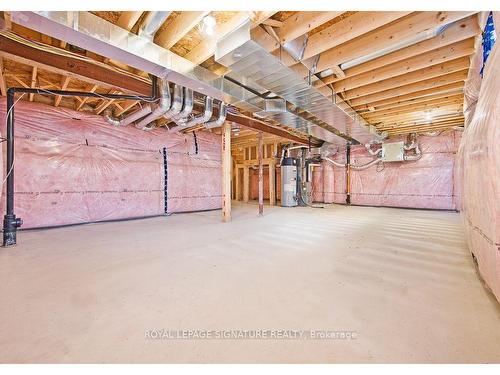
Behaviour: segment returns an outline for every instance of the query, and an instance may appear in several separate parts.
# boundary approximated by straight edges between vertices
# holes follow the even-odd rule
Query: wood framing
[[[222,185],[222,222],[229,222],[231,219],[231,176],[232,170],[231,147],[231,123],[225,122],[222,127],[221,153],[222,157]]]

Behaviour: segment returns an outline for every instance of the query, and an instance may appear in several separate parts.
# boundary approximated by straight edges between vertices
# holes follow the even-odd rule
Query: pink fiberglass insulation
[[[168,213],[221,208],[221,187],[220,136],[205,132],[197,133],[196,145],[193,134],[168,134],[165,128],[147,132],[132,127],[116,127],[109,124],[100,116],[30,102],[17,101],[15,108],[15,214],[24,220],[23,228],[31,228],[158,215],[164,214],[165,181],[163,148],[166,148],[168,188]],[[0,103],[1,133],[5,134],[6,100],[2,98]],[[3,211],[5,202],[2,198],[1,206]],[[7,146],[3,143],[3,154]],[[5,176],[5,165],[1,172]],[[3,185],[3,199],[6,192]]]
[[[323,183],[323,177],[322,168],[316,167],[314,167],[312,175],[312,196],[313,202],[324,202]]]
[[[437,136],[419,136],[418,141],[423,154],[421,159],[417,161],[397,162],[388,162],[360,170],[351,169],[351,203],[359,205],[443,209],[455,209],[454,188],[454,166],[456,151],[458,146],[459,132],[449,131]],[[323,187],[325,202],[330,204],[332,191],[334,203],[346,203],[346,169],[328,164],[323,166]],[[351,164],[362,165],[371,161],[374,157],[368,153],[363,145],[351,146]],[[341,163],[345,163],[345,146],[331,159]],[[331,172],[333,168],[333,178]]]
[[[475,110],[465,127],[460,145],[457,174],[461,192],[461,212],[464,223],[467,242],[470,250],[476,258],[481,275],[496,297],[500,302],[500,190],[499,186],[500,176],[500,154],[499,150],[500,138],[500,57],[499,42],[497,41],[488,58],[485,69]],[[500,25],[500,12],[494,12],[496,25]],[[480,79],[476,76],[473,81]]]

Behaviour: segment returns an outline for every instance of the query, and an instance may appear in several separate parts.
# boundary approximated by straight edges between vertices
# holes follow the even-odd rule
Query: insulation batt
[[[15,106],[15,214],[24,220],[23,228],[32,228],[159,215],[164,214],[164,166],[162,150],[166,146],[168,166],[168,213],[214,209],[221,208],[221,148],[219,136],[206,132],[197,133],[198,154],[196,154],[193,134],[169,134],[163,128],[147,132],[131,127],[115,127],[109,124],[101,116],[19,100]],[[1,133],[5,134],[6,99],[0,98]],[[5,184],[3,185],[1,207],[5,210]],[[2,181],[5,175],[5,166],[3,162]],[[6,145],[4,141],[2,156],[6,151]]]
[[[466,104],[476,97],[475,111],[471,111],[466,119],[466,125],[460,145],[457,161],[457,181],[460,188],[461,202],[461,213],[465,228],[466,237],[469,249],[476,258],[480,274],[495,296],[500,302],[500,152],[499,148],[500,140],[500,42],[497,40],[487,60],[482,81],[480,77],[478,65],[470,74],[470,78],[466,83],[465,91],[470,94],[465,97]],[[496,26],[500,25],[500,12],[494,12],[494,21]],[[483,54],[481,50],[475,53]]]
[[[357,170],[351,169],[351,203],[359,205],[401,207],[414,208],[443,209],[455,210],[454,175],[454,164],[461,133],[457,131],[449,131],[437,136],[419,136],[418,141],[423,154],[421,160],[402,162],[389,162],[373,166],[363,170]],[[314,177],[313,193],[316,201],[320,202],[319,191],[323,189],[323,198],[325,203],[346,203],[346,170],[323,161],[323,166],[315,169],[314,174],[321,175]],[[351,146],[351,163],[358,165],[366,164],[375,158],[367,152],[363,145]],[[345,146],[332,159],[341,163],[345,163]],[[395,141],[400,139],[391,139]]]

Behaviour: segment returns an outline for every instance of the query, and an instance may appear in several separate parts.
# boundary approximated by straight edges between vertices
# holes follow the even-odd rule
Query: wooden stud
[[[122,109],[115,113],[116,116],[120,116],[128,111],[139,103],[139,101],[132,101],[127,105],[125,105]]]
[[[235,170],[235,199],[236,201],[240,201],[241,199],[241,193],[240,195],[241,188],[240,166],[236,165]]]
[[[4,76],[4,72],[3,59],[0,55],[0,89],[1,95],[6,96],[7,94],[6,82]]]
[[[76,110],[78,111],[84,106],[88,99],[91,99],[88,97],[84,97],[82,101],[81,101],[79,105],[77,105]],[[90,89],[89,91],[93,93],[94,92],[96,91],[99,86],[97,85],[93,85]]]
[[[222,222],[229,222],[231,219],[231,172],[232,168],[231,151],[231,123],[226,121],[222,127],[222,136],[221,149],[222,159]]]
[[[263,179],[263,137],[261,132],[259,133],[258,134],[258,147],[257,145],[258,153],[257,151],[258,157],[258,164],[259,168],[258,179],[258,191],[259,211],[259,215],[263,215],[263,202],[264,198]]]
[[[246,164],[243,168],[243,202],[248,203],[249,201],[249,183],[250,185],[249,176],[249,166],[247,165]]]
[[[37,85],[37,70],[38,70],[37,66],[33,66],[32,70],[31,83],[31,88],[35,88]],[[34,98],[34,94],[30,92],[29,97],[29,101],[32,102]]]
[[[71,78],[68,76],[64,76],[66,77],[62,77],[61,86],[61,90],[66,90]],[[63,96],[57,95],[55,98],[54,106],[57,107],[58,107],[61,101],[62,97]]]

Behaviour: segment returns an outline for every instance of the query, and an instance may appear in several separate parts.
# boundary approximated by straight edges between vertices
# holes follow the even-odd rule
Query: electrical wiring
[[[22,98],[25,94],[24,92],[14,103],[13,105],[6,114],[6,119],[5,117],[6,126],[9,117],[12,111],[15,106]],[[2,186],[4,185],[8,178],[10,174],[11,174],[15,164],[15,158],[13,158],[13,160],[11,168],[10,168],[2,182]],[[6,141],[6,139],[4,140],[2,140],[2,142]]]

